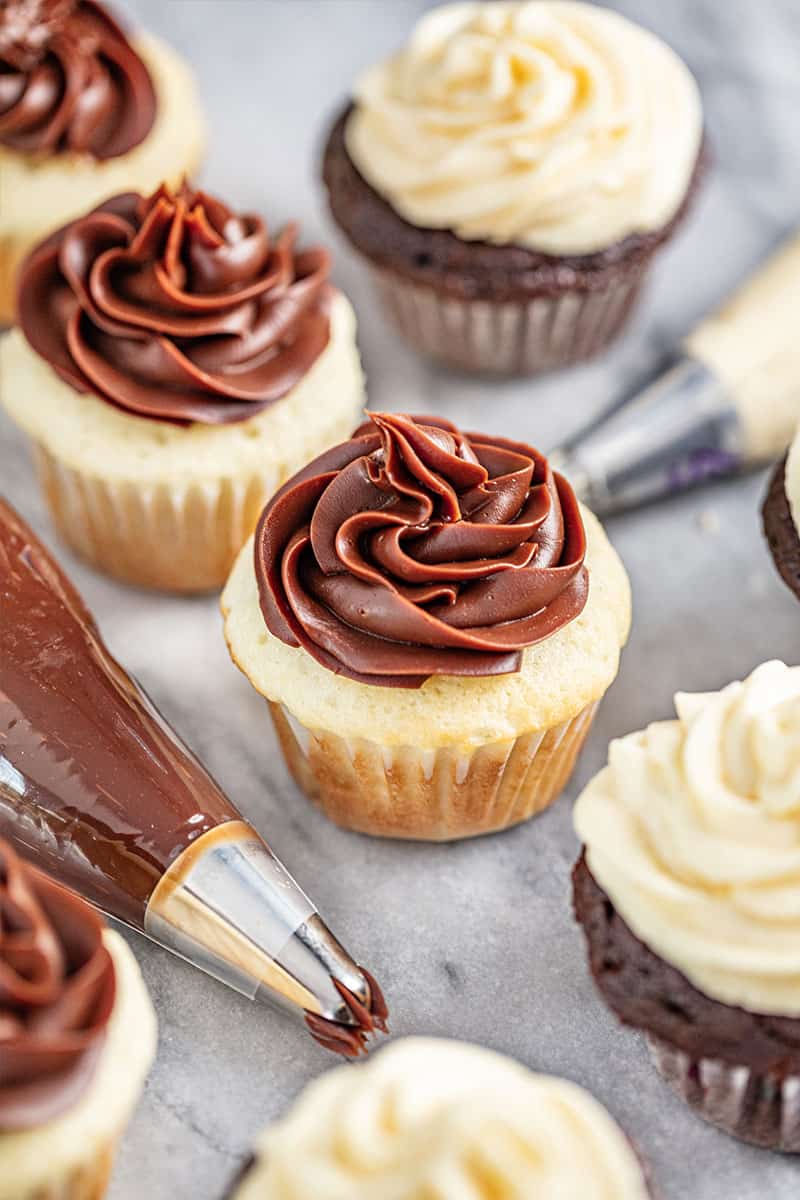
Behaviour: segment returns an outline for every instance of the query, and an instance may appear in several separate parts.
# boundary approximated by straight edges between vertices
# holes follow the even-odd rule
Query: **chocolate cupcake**
[[[304,462],[347,434],[364,405],[363,379],[355,339],[355,316],[346,298],[329,283],[330,258],[325,248],[299,248],[296,225],[272,235],[259,215],[240,214],[215,197],[184,184],[174,193],[164,185],[149,197],[131,193],[118,196],[55,233],[31,254],[20,271],[19,327],[0,344],[0,371],[7,382],[2,398],[9,414],[31,439],[43,490],[57,529],[72,548],[95,566],[127,582],[184,593],[219,588],[271,493]]]
[[[5,842],[0,841],[0,1197],[4,1200],[99,1200],[105,1193],[117,1146],[135,1106],[155,1052],[156,1034],[155,1015],[133,955],[119,935],[109,930],[89,905],[39,871],[23,863]]]
[[[800,1153],[800,929],[797,901],[800,833],[800,669],[773,662],[759,667],[744,683],[734,683],[717,693],[677,696],[678,717],[611,743],[608,766],[587,786],[575,809],[575,827],[586,848],[573,873],[575,910],[587,937],[590,965],[601,994],[622,1021],[645,1032],[658,1071],[700,1116],[742,1140],[777,1150]]]
[[[222,597],[226,636],[233,659],[269,704],[283,752],[298,783],[338,825],[376,835],[444,840],[493,832],[542,812],[562,792],[589,730],[597,705],[615,677],[630,623],[630,593],[624,569],[595,517],[579,507],[571,488],[534,448],[504,438],[461,431],[435,418],[372,413],[370,422],[300,472],[266,505],[253,542],[243,549]]]
[[[787,455],[778,464],[772,474],[762,510],[764,532],[777,570],[789,589],[800,599],[800,435],[794,441]]]
[[[16,270],[28,251],[56,227],[123,190],[153,191],[164,178],[176,184],[199,167],[205,142],[205,128],[191,74],[177,53],[148,34],[130,39],[105,6],[93,0],[5,0],[0,6],[0,323],[13,317]]]
[[[357,251],[366,259],[389,318],[416,348],[456,368],[507,374],[533,373],[570,364],[600,352],[624,327],[654,257],[684,218],[702,170],[702,109],[696,82],[680,59],[659,39],[613,12],[586,3],[496,0],[447,5],[424,16],[403,51],[364,74],[328,138],[323,171],[333,216]]]
[[[482,1200],[501,1197],[590,1196],[597,1200],[647,1200],[650,1194],[642,1165],[628,1139],[601,1104],[580,1086],[551,1076],[535,1074],[510,1059],[481,1047],[448,1040],[407,1038],[385,1048],[364,1065],[333,1070],[307,1088],[288,1115],[259,1138],[255,1159],[229,1194],[231,1200],[381,1200],[390,1196]]]

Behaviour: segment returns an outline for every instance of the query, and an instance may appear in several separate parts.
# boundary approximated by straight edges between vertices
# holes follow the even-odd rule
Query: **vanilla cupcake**
[[[90,905],[39,871],[22,863],[5,842],[0,841],[0,1200],[99,1200],[104,1195],[118,1144],[136,1104],[155,1053],[156,1017],[133,955],[119,935],[106,928]]]
[[[587,936],[591,968],[602,996],[622,1020],[646,1033],[658,1071],[700,1116],[741,1139],[777,1150],[800,1154],[800,706],[800,669],[772,661],[717,693],[676,696],[677,719],[656,724],[611,744],[608,766],[587,786],[575,809],[575,827],[586,849],[574,872],[575,910]]]
[[[371,414],[371,422],[300,472],[267,505],[252,543],[244,547],[222,597],[226,636],[233,659],[269,704],[284,755],[298,783],[340,825],[372,834],[442,840],[487,833],[522,821],[548,806],[564,788],[599,701],[615,677],[630,618],[629,586],[624,569],[593,515],[580,509],[570,486],[532,447],[483,434],[465,434],[438,418]]]
[[[686,214],[702,171],[703,116],[698,88],[687,67],[663,41],[619,15],[596,5],[558,0],[445,4],[422,17],[405,49],[364,73],[328,138],[323,168],[332,214],[355,249],[367,260],[389,318],[414,347],[457,368],[508,374],[537,372],[574,363],[601,351],[624,327],[657,251],[667,243]]]
[[[329,284],[329,256],[323,248],[298,249],[294,224],[272,237],[260,216],[236,213],[217,198],[184,185],[176,193],[163,186],[149,198],[131,193],[116,197],[52,235],[27,258],[20,273],[19,328],[0,342],[3,401],[11,417],[30,437],[44,494],[59,533],[76,552],[105,572],[131,583],[181,592],[205,591],[221,586],[268,497],[298,466],[347,434],[364,405],[363,380],[355,339],[355,317],[347,300]]]
[[[201,161],[205,139],[205,127],[191,74],[179,55],[158,40],[145,34],[130,40],[105,7],[94,0],[6,0],[0,7],[0,324],[14,313],[16,270],[27,252],[53,229],[123,190],[153,191],[164,178],[177,184],[184,175],[195,172]]]
[[[408,1038],[389,1046],[361,1066],[334,1069],[309,1086],[284,1119],[266,1131],[258,1143],[254,1161],[230,1196],[232,1200],[411,1200],[435,1197],[439,1200],[530,1200],[533,1196],[584,1197],[588,1200],[647,1200],[650,1194],[642,1165],[626,1136],[599,1102],[581,1087],[558,1078],[534,1074],[512,1060],[478,1046],[446,1040]]]

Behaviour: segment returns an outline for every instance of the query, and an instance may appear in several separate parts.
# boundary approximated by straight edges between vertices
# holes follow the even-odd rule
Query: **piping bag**
[[[731,297],[718,313],[703,320],[683,344],[674,365],[636,396],[618,404],[549,455],[552,466],[566,474],[581,500],[600,515],[617,512],[688,489],[705,481],[753,469],[779,457],[792,440],[800,417],[800,334],[796,323],[800,307],[800,235],[795,235]]]
[[[296,882],[157,711],[139,686],[109,653],[84,602],[44,546],[11,507],[0,496],[0,833],[24,856],[102,909],[251,999],[276,1001],[304,1020],[314,1038],[329,1049],[353,1057],[365,1049],[368,1034],[385,1026],[387,1010],[377,983],[344,950]]]

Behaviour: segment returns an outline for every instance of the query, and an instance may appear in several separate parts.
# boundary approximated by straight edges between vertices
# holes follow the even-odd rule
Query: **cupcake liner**
[[[598,702],[590,704],[570,720],[548,730],[527,732],[515,739],[488,743],[471,751],[451,748],[425,749],[411,746],[389,747],[361,738],[344,738],[325,730],[307,730],[281,703],[268,703],[287,766],[300,787],[336,825],[377,836],[442,841],[475,836],[507,828],[542,812],[558,797],[568,780],[592,722]]]
[[[26,243],[18,242],[11,236],[0,237],[0,328],[13,322],[16,306],[16,275],[20,262],[29,248]]]
[[[647,1041],[652,1059],[660,1075],[697,1115],[730,1135],[757,1146],[794,1154],[800,1153],[800,1076],[779,1077],[770,1075],[759,1075],[746,1066],[734,1066],[715,1059],[696,1059],[649,1034]]]
[[[187,593],[216,590],[222,586],[242,545],[255,527],[263,506],[281,482],[278,475],[215,479],[183,484],[159,483],[150,485],[92,477],[62,464],[41,444],[34,444],[34,457],[40,483],[57,531],[74,552],[100,570],[127,583],[150,588]]]
[[[19,1195],[19,1200],[103,1200],[108,1188],[116,1154],[119,1138],[114,1138],[97,1148],[92,1158],[72,1169],[69,1173],[37,1186],[34,1191],[25,1191]]]
[[[587,290],[577,288],[515,301],[458,298],[371,264],[373,280],[385,310],[399,332],[418,350],[456,369],[502,375],[533,374],[571,365],[599,353],[620,333],[630,314],[641,287],[645,270],[613,273],[603,288]]]

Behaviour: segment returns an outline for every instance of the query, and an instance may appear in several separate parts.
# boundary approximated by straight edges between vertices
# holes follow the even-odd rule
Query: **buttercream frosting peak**
[[[355,89],[355,105],[346,127],[346,147],[360,173],[409,222],[423,228],[450,229],[464,239],[521,245],[550,254],[583,254],[602,250],[631,234],[654,232],[669,223],[685,198],[703,137],[701,105],[696,83],[682,61],[657,37],[603,7],[565,0],[494,0],[490,3],[455,3],[424,15],[404,50],[366,72]]]
[[[287,1118],[266,1132],[260,1147],[262,1157],[237,1195],[237,1200],[387,1200],[533,1200],[564,1196],[598,1200],[645,1200],[648,1194],[640,1165],[629,1142],[600,1104],[582,1089],[563,1080],[533,1074],[512,1061],[480,1047],[430,1039],[405,1039],[382,1051],[363,1066],[331,1072],[308,1088]]]
[[[769,661],[755,670],[745,681],[732,683],[721,691],[676,697],[677,719],[658,723],[612,744],[608,766],[587,786],[575,809],[575,822],[592,874],[636,935],[709,997],[756,1012],[800,1017],[800,668]]]

